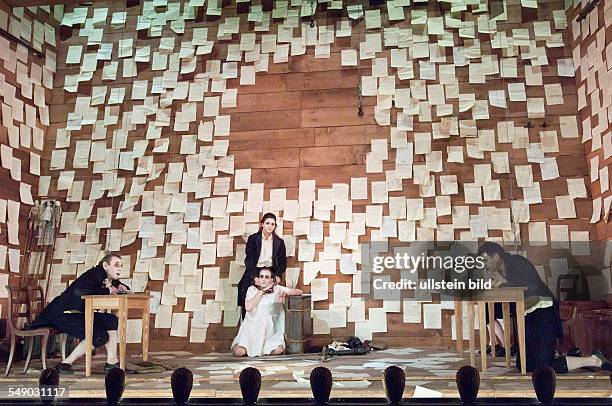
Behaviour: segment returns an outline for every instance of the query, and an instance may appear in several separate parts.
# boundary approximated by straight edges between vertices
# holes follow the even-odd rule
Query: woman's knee
[[[234,346],[233,351],[234,355],[237,357],[242,357],[246,355],[247,353],[246,349],[244,347],[238,346]]]

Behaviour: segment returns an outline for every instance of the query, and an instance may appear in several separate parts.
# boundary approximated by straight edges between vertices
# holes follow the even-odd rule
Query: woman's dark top
[[[244,302],[247,289],[252,283],[254,278],[258,276],[257,264],[260,256],[262,240],[262,229],[260,231],[249,236],[246,245],[245,271],[239,283],[238,287],[239,291],[238,296],[238,306],[244,306]],[[272,260],[272,274],[279,277],[286,271],[287,264],[286,249],[283,239],[273,233],[272,235],[273,239]]]

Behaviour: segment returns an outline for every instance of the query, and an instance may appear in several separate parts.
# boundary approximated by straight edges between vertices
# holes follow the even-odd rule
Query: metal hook
[[[361,92],[362,88],[361,87],[361,82],[358,87],[358,116],[361,117],[364,115],[363,109],[362,96]]]
[[[314,28],[315,26],[315,15],[316,11],[315,0],[311,0],[311,8],[312,14],[310,24],[310,28]]]

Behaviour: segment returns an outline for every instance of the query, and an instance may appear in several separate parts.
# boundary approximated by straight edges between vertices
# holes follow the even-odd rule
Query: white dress
[[[285,315],[283,305],[279,297],[281,292],[287,292],[291,290],[283,286],[275,285],[273,289],[273,293],[263,295],[258,304],[251,311],[247,311],[244,319],[240,326],[239,331],[232,343],[232,348],[237,345],[245,348],[249,357],[252,357],[271,354],[278,346],[285,346],[284,338],[285,326]],[[255,286],[250,286],[246,293],[245,302],[250,300],[257,294],[258,290]]]

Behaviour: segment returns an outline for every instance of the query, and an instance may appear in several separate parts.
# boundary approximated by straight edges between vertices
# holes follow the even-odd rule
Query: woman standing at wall
[[[276,216],[272,213],[266,213],[262,218],[260,222],[260,230],[248,237],[246,248],[245,267],[245,271],[238,285],[238,306],[242,306],[242,319],[245,315],[245,298],[248,288],[253,285],[255,279],[259,274],[259,270],[263,268],[270,268],[272,272],[276,284],[280,283],[282,274],[285,272],[287,263],[285,243],[282,238],[275,234],[276,224]]]

